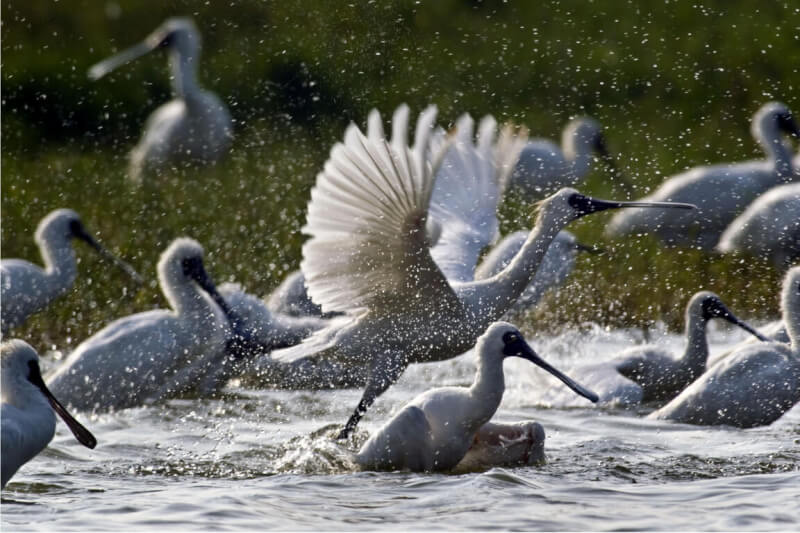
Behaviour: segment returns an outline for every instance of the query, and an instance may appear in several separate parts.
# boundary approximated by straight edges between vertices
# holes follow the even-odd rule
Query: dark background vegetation
[[[166,304],[156,286],[154,268],[159,254],[173,238],[188,234],[204,243],[208,269],[219,282],[234,278],[256,294],[266,294],[299,264],[305,208],[316,173],[350,120],[362,124],[373,106],[387,114],[404,101],[416,112],[429,103],[438,104],[442,123],[451,123],[463,112],[526,124],[534,136],[557,139],[569,118],[586,113],[601,121],[621,166],[643,196],[666,177],[694,165],[763,157],[749,133],[750,117],[765,101],[780,100],[799,113],[800,9],[796,2],[731,1],[621,2],[581,0],[484,2],[460,0],[355,2],[299,1],[122,2],[14,0],[2,2],[2,256],[40,261],[32,236],[39,219],[56,207],[73,207],[103,242],[136,266],[151,282],[139,291],[79,243],[80,275],[73,291],[14,333],[41,347],[69,348],[116,317]],[[659,320],[679,329],[687,297],[699,289],[715,290],[742,317],[762,319],[776,316],[780,272],[755,258],[710,256],[693,250],[664,249],[649,237],[615,242],[603,241],[602,228],[609,216],[596,215],[569,227],[584,241],[606,247],[606,255],[582,257],[568,287],[519,320],[532,331],[593,322],[611,326],[648,326]],[[90,65],[142,39],[168,16],[192,16],[204,36],[200,81],[228,103],[237,125],[232,156],[210,170],[179,169],[136,190],[125,181],[126,155],[138,138],[146,116],[171,96],[164,56],[156,52],[94,83],[85,76]],[[529,226],[531,208],[510,196],[502,207],[504,232]],[[621,196],[598,168],[580,189],[604,197]]]

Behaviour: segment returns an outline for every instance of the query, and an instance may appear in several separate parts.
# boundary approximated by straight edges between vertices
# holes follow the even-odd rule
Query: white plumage
[[[312,236],[303,247],[302,267],[310,297],[326,312],[344,312],[348,319],[317,332],[299,345],[272,353],[280,361],[291,361],[310,356],[330,358],[360,369],[368,375],[365,394],[342,434],[347,436],[371,403],[399,377],[409,363],[447,359],[467,351],[489,324],[502,317],[532,279],[550,242],[567,223],[584,215],[602,210],[640,204],[612,203],[586,197],[571,189],[563,189],[541,204],[537,223],[516,258],[500,273],[488,279],[467,282],[449,281],[432,257],[428,209],[442,152],[427,156],[436,110],[429,107],[418,120],[414,148],[409,148],[402,134],[395,131],[390,144],[376,133],[365,137],[354,124],[347,129],[344,143],[336,144],[311,193],[305,232]]]
[[[59,414],[78,440],[87,447],[94,448],[97,442],[92,434],[69,414],[48,389],[41,377],[38,354],[30,345],[21,340],[14,339],[0,344],[0,358],[2,386],[2,405],[0,415],[2,430],[0,439],[2,446],[2,457],[0,463],[2,471],[2,488],[22,465],[31,460],[47,446],[54,436],[56,419],[55,412]]]
[[[539,138],[530,139],[525,145],[508,180],[504,180],[502,189],[513,188],[529,201],[538,200],[550,195],[563,187],[575,187],[581,184],[593,165],[595,153],[599,154],[603,160],[614,171],[614,179],[630,190],[630,185],[620,173],[607,149],[601,125],[596,121],[587,117],[581,117],[571,120],[563,130],[561,147],[547,139]]]
[[[7,334],[10,329],[21,325],[29,316],[42,310],[54,300],[69,291],[77,276],[77,267],[75,254],[70,241],[75,238],[85,241],[102,255],[124,270],[136,281],[141,283],[141,279],[131,267],[114,256],[98,243],[86,230],[76,212],[70,209],[58,209],[48,214],[38,225],[35,236],[44,264],[44,268],[20,259],[5,259],[0,262],[0,320],[3,335]]]
[[[754,201],[744,212],[731,222],[722,235],[716,248],[723,253],[744,252],[754,256],[767,258],[779,268],[785,268],[791,265],[795,260],[800,259],[800,183],[793,183],[772,188]]]
[[[207,379],[214,378],[213,385],[217,386],[226,380],[222,370],[228,357],[227,347],[232,336],[227,305],[218,293],[203,266],[203,248],[193,239],[181,238],[175,240],[162,254],[158,264],[158,275],[161,288],[172,309],[147,311],[116,320],[78,346],[48,379],[49,388],[66,402],[81,410],[102,410],[126,408],[172,397],[195,390],[203,394],[209,393]]]
[[[476,351],[479,366],[471,387],[449,387],[430,390],[416,397],[373,434],[356,455],[356,462],[364,469],[381,470],[443,471],[456,468],[478,440],[480,447],[469,460],[469,468],[499,466],[531,461],[531,447],[543,452],[544,431],[540,428],[529,433],[516,426],[507,427],[497,424],[487,425],[499,406],[505,389],[503,363],[506,357],[519,356],[541,366],[559,378],[575,392],[595,402],[596,396],[540,359],[529,346],[516,328],[506,322],[496,322],[477,340]],[[523,443],[502,439],[501,434],[512,434]],[[543,460],[543,453],[536,453],[534,460]]]
[[[698,204],[698,210],[691,212],[669,212],[653,213],[640,210],[631,210],[616,214],[605,231],[609,236],[619,236],[644,233],[652,233],[665,242],[672,244],[694,245],[710,251],[717,244],[723,231],[758,196],[775,186],[797,180],[800,174],[792,169],[791,154],[783,142],[782,133],[800,136],[800,129],[786,106],[775,101],[761,107],[753,118],[751,130],[754,138],[763,148],[767,156],[767,160],[696,167],[666,180],[656,191],[641,199],[647,201],[690,201]]]
[[[208,164],[215,162],[228,152],[233,138],[232,120],[226,105],[213,93],[199,87],[196,76],[201,40],[199,32],[190,18],[177,17],[168,19],[141,43],[123,51],[93,66],[89,72],[90,77],[96,80],[118,67],[162,46],[168,50],[174,99],[156,109],[147,120],[141,140],[130,154],[130,178],[139,183],[146,173],[157,172],[181,163]]]
[[[649,418],[672,420],[678,422],[702,425],[727,425],[746,428],[770,424],[779,418],[800,400],[800,265],[789,270],[784,279],[781,298],[783,318],[791,343],[769,342],[745,344],[710,368],[674,399],[657,411],[650,414]]]
[[[677,358],[667,350],[657,345],[648,345],[629,348],[610,361],[587,365],[579,368],[573,373],[577,378],[590,385],[598,393],[601,403],[633,405],[643,402],[659,401],[664,402],[670,400],[702,374],[706,369],[709,352],[706,332],[708,320],[719,318],[738,326],[761,340],[768,340],[746,323],[737,318],[723,303],[716,294],[706,291],[695,293],[688,303],[685,311],[686,331],[686,346],[684,352]]]
[[[575,266],[577,255],[581,250],[596,253],[597,251],[578,243],[574,235],[565,230],[558,233],[549,246],[545,255],[533,279],[510,309],[508,313],[516,313],[535,306],[541,299],[547,291],[555,289],[563,284]],[[510,263],[522,247],[528,235],[528,231],[518,231],[510,234],[505,237],[487,253],[476,270],[475,279],[483,279],[488,278],[498,273]]]

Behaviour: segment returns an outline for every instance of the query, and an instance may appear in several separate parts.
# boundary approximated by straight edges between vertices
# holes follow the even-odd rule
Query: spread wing
[[[515,167],[523,150],[528,142],[529,134],[528,129],[524,127],[520,127],[516,129],[510,124],[507,124],[501,129],[494,147],[494,159],[498,174],[497,179],[499,186],[501,195],[505,192],[509,184],[511,174]]]
[[[488,115],[481,123],[477,140],[473,141],[474,122],[469,115],[463,115],[457,122],[453,144],[447,152],[438,171],[430,205],[430,214],[441,232],[431,252],[435,260],[447,278],[453,281],[470,281],[474,279],[474,271],[482,250],[496,238],[498,232],[497,209],[500,192],[494,165],[492,144],[497,123]],[[434,137],[434,144],[439,145],[445,142],[443,131],[439,130]]]
[[[413,302],[417,306],[461,305],[446,279],[430,255],[427,227],[428,209],[434,182],[433,168],[427,157],[432,126],[437,110],[430,106],[420,115],[415,148],[411,149],[398,138],[389,143],[376,128],[375,119],[370,118],[369,136],[365,136],[354,124],[347,128],[344,141],[335,145],[311,193],[307,222],[303,231],[312,237],[304,244],[301,268],[305,276],[309,295],[326,312],[356,312],[366,310],[390,313],[401,303]]]

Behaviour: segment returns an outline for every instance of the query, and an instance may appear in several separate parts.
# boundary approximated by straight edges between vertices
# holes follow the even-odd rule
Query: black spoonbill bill
[[[493,455],[482,449],[480,456],[492,458],[487,467],[526,462],[530,459],[530,449],[535,448],[539,460],[543,459],[544,433],[540,425],[537,431],[521,432],[518,426],[488,425],[500,405],[505,389],[503,362],[507,357],[521,357],[543,368],[557,377],[576,393],[593,402],[597,401],[597,396],[541,359],[525,341],[521,333],[513,325],[503,322],[496,322],[477,340],[476,349],[478,369],[471,387],[447,387],[430,390],[416,397],[373,434],[356,455],[355,460],[362,468],[372,470],[446,471],[457,467],[473,446],[480,443],[484,449],[494,440]],[[502,439],[503,434],[513,433],[515,438]],[[522,443],[517,441],[526,434],[531,436]],[[469,460],[473,469],[476,465],[476,456]]]
[[[70,209],[58,209],[48,214],[38,225],[35,236],[44,264],[44,268],[20,259],[3,259],[0,263],[0,322],[4,336],[12,328],[19,326],[31,315],[44,309],[55,299],[64,294],[72,287],[77,276],[77,268],[76,257],[70,241],[74,238],[86,242],[100,254],[125,271],[139,285],[143,281],[131,266],[117,258],[95,240],[87,231],[76,212]]]
[[[2,386],[2,403],[0,416],[2,447],[2,482],[0,486],[4,487],[19,468],[37,455],[49,444],[55,433],[55,412],[62,418],[78,441],[89,448],[94,448],[97,442],[94,436],[82,425],[72,417],[46,386],[41,376],[38,353],[27,343],[16,338],[0,344],[0,358]]]
[[[650,414],[649,418],[670,420],[678,422],[702,425],[726,425],[747,428],[770,424],[779,418],[800,400],[800,265],[789,270],[784,279],[781,302],[784,321],[791,343],[767,342],[744,345],[710,368],[675,398],[660,409]]]
[[[312,237],[304,245],[301,265],[311,298],[326,312],[345,312],[349,320],[318,331],[297,346],[273,352],[273,357],[283,362],[312,356],[333,359],[365,370],[368,382],[359,404],[339,436],[346,438],[375,399],[397,380],[409,363],[445,360],[470,350],[480,335],[509,309],[532,279],[551,241],[566,224],[583,216],[608,209],[628,207],[692,208],[691,204],[610,202],[585,196],[573,189],[563,189],[539,204],[537,222],[518,254],[506,268],[492,278],[463,282],[449,281],[431,256],[430,248],[439,230],[430,226],[428,212],[437,171],[450,143],[430,159],[427,155],[436,110],[432,106],[420,115],[414,149],[382,138],[364,136],[355,124],[347,127],[344,143],[336,143],[312,191],[305,232]]]

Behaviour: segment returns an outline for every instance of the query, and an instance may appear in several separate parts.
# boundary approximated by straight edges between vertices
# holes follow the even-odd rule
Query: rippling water
[[[507,392],[496,418],[502,421],[536,420],[545,426],[548,462],[544,466],[498,469],[461,475],[357,472],[348,458],[351,451],[329,439],[336,425],[344,422],[361,394],[355,390],[312,392],[253,390],[231,385],[226,396],[217,400],[186,400],[92,417],[79,416],[99,439],[96,450],[83,449],[60,422],[52,446],[20,470],[5,489],[2,507],[2,530],[183,530],[484,529],[590,530],[646,529],[657,530],[796,530],[800,521],[800,406],[769,427],[746,430],[698,427],[642,419],[648,409],[543,406],[544,390],[559,383],[526,361],[509,359],[506,363]],[[472,353],[451,361],[411,367],[399,383],[383,396],[364,420],[356,441],[362,440],[406,400],[433,386],[469,384],[474,372]],[[591,330],[529,340],[544,358],[567,371],[581,362],[603,360],[642,338],[634,332]],[[711,330],[712,355],[743,339],[743,333]],[[654,339],[679,351],[683,345],[679,336],[656,333]]]

